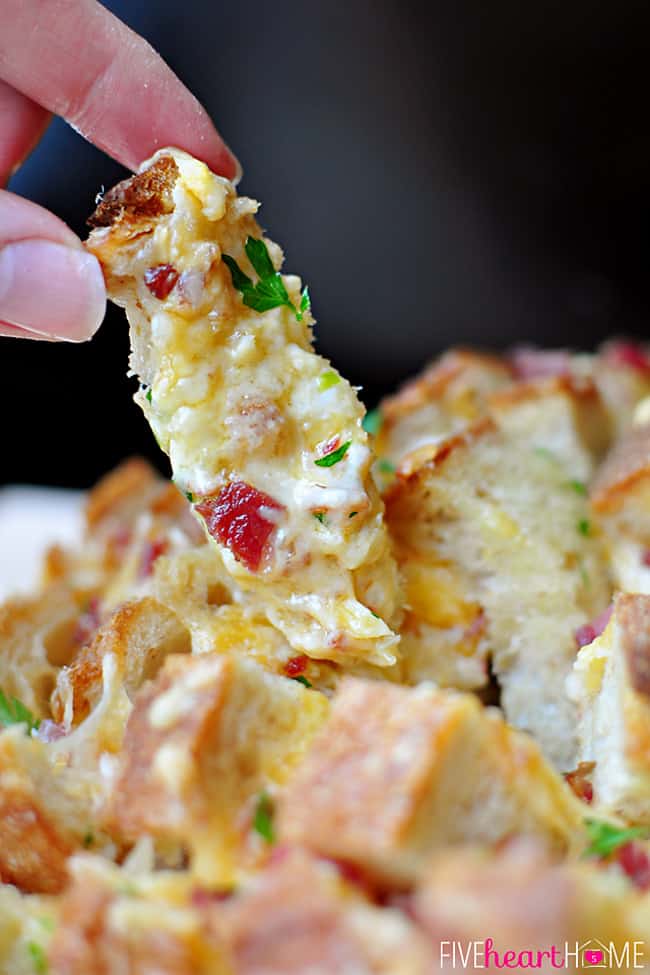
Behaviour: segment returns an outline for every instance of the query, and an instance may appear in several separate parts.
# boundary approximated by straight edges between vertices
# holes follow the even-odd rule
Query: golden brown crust
[[[144,219],[157,217],[173,211],[172,191],[178,175],[178,168],[174,158],[170,155],[160,157],[147,169],[119,183],[106,193],[94,212],[87,221],[88,225],[94,228],[116,227],[124,223],[135,223]]]
[[[52,821],[29,794],[25,794],[17,787],[6,786],[3,782],[0,786],[0,882],[13,884],[25,892],[55,894],[63,890],[67,882],[67,859],[74,849],[74,844],[64,837]]]
[[[489,396],[489,406],[496,409],[507,408],[522,402],[540,400],[557,393],[564,394],[579,403],[592,404],[600,404],[600,395],[594,382],[589,377],[576,377],[568,375],[562,375],[546,379],[522,381],[516,383],[506,389],[497,391]]]
[[[135,457],[121,464],[101,479],[88,495],[85,511],[86,522],[89,530],[93,530],[105,518],[115,512],[123,502],[136,500],[146,488],[152,487],[158,478],[154,470],[145,460]]]
[[[630,679],[630,683],[634,690],[650,698],[650,596],[641,594],[619,594],[615,604],[615,615],[620,627],[621,646]]]
[[[591,501],[597,511],[606,512],[615,508],[621,503],[626,491],[637,481],[650,474],[650,423],[632,427],[625,433],[612,449],[595,475],[591,490]]]
[[[412,487],[430,471],[441,466],[450,456],[461,449],[470,447],[477,439],[495,431],[497,427],[491,418],[485,416],[461,432],[436,443],[427,444],[413,451],[404,458],[397,471],[397,477],[385,496],[385,502],[387,506],[398,497],[404,490]]]

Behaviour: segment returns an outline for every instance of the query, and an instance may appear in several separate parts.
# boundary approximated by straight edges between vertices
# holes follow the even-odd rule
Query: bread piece
[[[143,833],[179,839],[193,852],[193,869],[208,882],[228,882],[235,876],[237,860],[248,840],[257,802],[264,790],[272,791],[286,781],[328,712],[327,698],[295,681],[271,675],[249,660],[206,654],[193,657],[168,657],[156,680],[139,693],[125,734],[123,765],[115,793],[112,814],[124,834],[135,838]]]
[[[595,763],[590,776],[595,803],[633,823],[650,824],[650,596],[642,594],[619,594],[615,597],[612,615],[604,633],[579,651],[569,683],[569,690],[577,703],[580,715],[579,732],[579,757],[581,761]]]
[[[372,906],[355,890],[346,885],[334,864],[316,861],[301,850],[285,850],[255,879],[212,912],[219,939],[228,945],[234,971],[241,975],[330,975],[334,973],[358,973],[362,975],[424,975],[432,970],[432,950],[412,923],[398,910]]]
[[[633,942],[637,942],[637,959],[643,968],[643,938],[648,933],[633,914],[643,912],[643,896],[633,890],[622,876],[601,870],[591,863],[571,864],[554,862],[532,844],[514,844],[497,853],[473,849],[457,850],[441,853],[432,859],[414,899],[413,914],[437,947],[436,960],[444,967],[461,967],[460,947],[465,955],[472,942],[478,942],[476,969],[502,967],[506,952],[513,952],[510,966],[516,969],[535,968],[550,972],[558,968],[576,972],[588,970],[589,963],[584,951],[605,949],[607,957],[602,958],[608,968],[610,943],[614,944],[620,959],[629,943],[629,970],[633,970]]]
[[[205,924],[203,914],[192,904],[192,883],[185,872],[163,872],[147,875],[132,874],[97,858],[86,855],[73,858],[71,862],[72,882],[61,901],[59,918],[48,952],[50,975],[111,975],[124,972],[139,975],[233,975],[222,949]]]
[[[102,695],[102,660],[107,653],[115,654],[126,692],[132,698],[143,683],[156,675],[167,655],[187,653],[191,650],[190,634],[181,624],[175,614],[150,596],[121,606],[97,633],[92,642],[81,650],[70,665],[59,672],[52,698],[52,712],[54,719],[69,726],[85,718]]]
[[[50,760],[47,745],[26,735],[24,727],[16,726],[0,733],[0,881],[14,885],[26,892],[43,893],[57,893],[63,889],[67,881],[66,860],[74,850],[82,848],[85,836],[92,831],[94,819],[92,793],[83,777],[76,775],[64,766],[58,766]]]
[[[512,383],[512,373],[508,364],[497,357],[462,348],[449,350],[426,367],[424,371],[403,385],[399,391],[383,400],[380,407],[381,423],[376,442],[376,451],[379,457],[386,458],[397,466],[406,455],[419,448],[455,433],[479,419],[486,413],[488,396]]]
[[[370,471],[372,456],[361,422],[364,412],[353,388],[312,351],[310,311],[301,305],[300,279],[276,274],[283,256],[277,245],[263,239],[254,217],[258,204],[237,196],[231,182],[213,175],[204,164],[176,150],[162,150],[143,166],[140,173],[105,196],[94,219],[88,247],[101,261],[111,297],[126,309],[131,324],[132,368],[150,389],[136,395],[162,448],[170,455],[175,481],[194,498],[194,509],[222,550],[226,567],[241,588],[254,594],[272,623],[282,631],[295,651],[338,661],[360,660],[389,667],[396,661],[397,638],[391,627],[399,622],[401,599],[380,501]],[[286,302],[259,312],[241,299],[245,291],[232,260],[245,275],[256,277],[249,240],[262,249],[255,261],[276,292],[286,288]]]
[[[563,770],[575,767],[575,713],[563,686],[576,654],[575,630],[607,606],[610,593],[602,551],[594,534],[585,497],[573,486],[563,466],[531,446],[527,450],[487,420],[464,433],[406,459],[386,501],[388,522],[405,579],[407,612],[401,634],[405,673],[412,682],[426,678],[462,687],[478,687],[486,682],[489,659],[502,689],[501,701],[509,722],[532,733],[550,759]]]
[[[564,851],[580,821],[580,807],[561,778],[548,766],[533,740],[510,729],[496,711],[484,710],[476,697],[426,686],[410,689],[346,678],[334,700],[331,716],[279,801],[279,835],[287,841],[301,843],[324,855],[355,863],[389,883],[405,884],[417,877],[428,855],[438,847],[471,841],[492,844],[514,834],[533,835],[549,848]]]

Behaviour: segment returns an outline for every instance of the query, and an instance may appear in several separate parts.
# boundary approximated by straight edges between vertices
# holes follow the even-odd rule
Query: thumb
[[[105,312],[106,297],[102,271],[96,258],[84,250],[79,240],[66,225],[41,207],[5,191],[0,191],[0,335],[6,335],[78,342],[90,338],[100,325]]]

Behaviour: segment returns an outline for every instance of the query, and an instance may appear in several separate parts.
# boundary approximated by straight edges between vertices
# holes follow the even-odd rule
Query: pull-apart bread
[[[24,975],[424,975],[466,967],[584,971],[592,938],[629,972],[650,966],[650,594],[648,503],[650,361],[644,347],[613,341],[591,356],[520,348],[502,356],[454,348],[368,415],[349,384],[312,349],[310,301],[298,278],[280,273],[282,254],[256,223],[257,204],[183,152],[167,148],[99,202],[88,245],[102,263],[111,297],[128,311],[138,400],[173,468],[171,483],[138,458],[126,461],[88,493],[81,546],[48,550],[39,589],[0,606],[0,974]]]

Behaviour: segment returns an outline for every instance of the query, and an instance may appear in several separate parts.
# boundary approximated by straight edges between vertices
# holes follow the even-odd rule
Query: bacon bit
[[[574,636],[578,649],[589,644],[603,633],[611,617],[613,610],[613,606],[611,605],[595,618],[592,623],[583,624],[575,630]]]
[[[132,537],[132,533],[131,529],[124,527],[120,527],[110,536],[109,543],[111,547],[120,552],[127,548],[131,541]]]
[[[101,622],[100,613],[100,602],[98,597],[94,596],[89,601],[85,610],[80,616],[77,621],[73,635],[73,642],[79,646],[84,646],[89,642],[99,627]]]
[[[638,889],[645,891],[650,889],[650,858],[642,845],[634,841],[629,841],[621,846],[616,852],[615,859],[625,874]]]
[[[59,740],[67,735],[67,731],[64,725],[55,722],[49,719],[40,720],[39,726],[34,735],[43,742],[48,743]]]
[[[232,888],[227,890],[215,891],[204,889],[206,888],[197,887],[192,891],[190,899],[192,906],[199,908],[208,907],[213,904],[226,901],[234,895],[236,889]]]
[[[647,566],[645,567],[650,567],[650,549],[645,549],[642,555],[641,559],[642,565]]]
[[[154,565],[157,559],[167,551],[168,547],[168,541],[164,539],[158,539],[156,540],[147,542],[143,551],[140,565],[139,578],[146,578],[152,574]]]
[[[340,445],[340,436],[336,435],[328,440],[324,441],[317,445],[316,450],[316,454],[320,457],[324,457],[334,452]]]
[[[593,801],[593,787],[589,777],[592,773],[595,767],[595,762],[580,762],[575,770],[565,774],[565,780],[577,797],[583,801],[589,804]]]
[[[607,344],[604,355],[605,361],[613,365],[628,367],[644,373],[650,372],[650,358],[644,349],[640,344],[628,341],[617,341]]]
[[[327,861],[333,863],[346,883],[359,889],[364,892],[373,901],[377,895],[377,886],[365,871],[359,866],[351,861],[328,857],[322,857]]]
[[[165,300],[174,288],[179,278],[179,273],[171,264],[162,264],[157,266],[150,268],[144,273],[144,280],[147,287],[152,294],[159,300]]]
[[[309,658],[305,655],[299,655],[288,660],[284,666],[284,673],[289,677],[295,677],[304,673],[307,667]]]
[[[472,640],[481,636],[485,630],[487,625],[487,620],[484,610],[481,609],[478,614],[469,626],[465,629],[464,636],[466,640]]]
[[[195,510],[203,517],[209,534],[230,550],[235,557],[251,571],[257,571],[259,567],[268,541],[276,526],[274,521],[265,516],[264,510],[283,511],[285,507],[271,497],[243,481],[231,481],[216,496],[204,498],[200,503],[195,505]]]
[[[516,378],[522,380],[529,380],[569,375],[571,362],[570,355],[566,350],[543,350],[530,347],[519,347],[512,350],[509,358]]]

